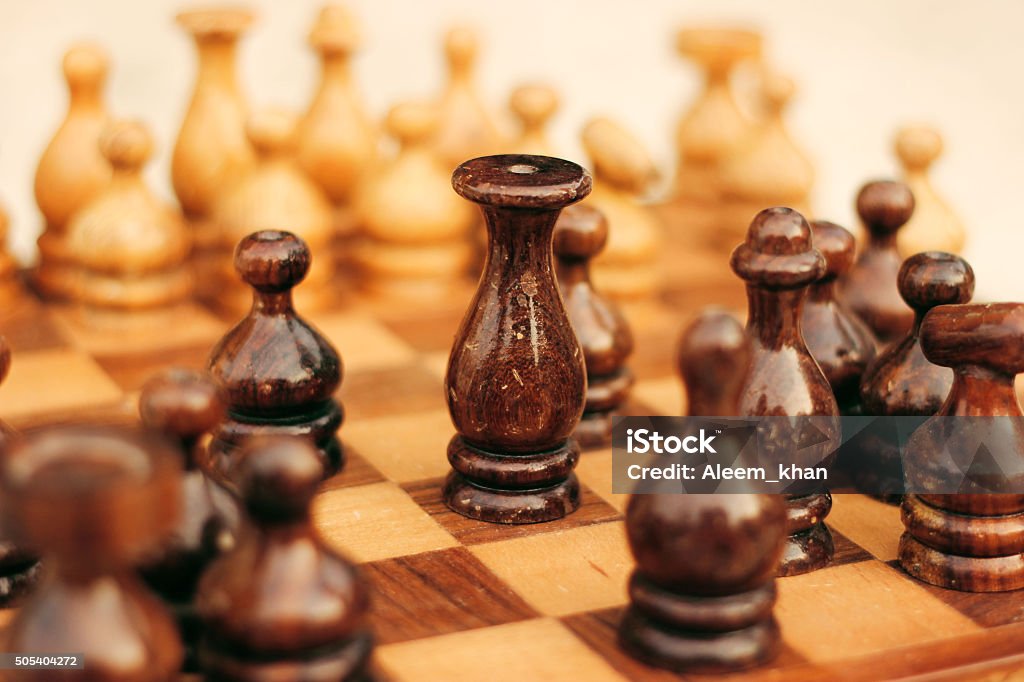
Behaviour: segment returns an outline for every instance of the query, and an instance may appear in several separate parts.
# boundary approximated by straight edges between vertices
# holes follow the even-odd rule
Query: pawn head
[[[149,160],[153,152],[153,140],[148,128],[142,123],[135,121],[117,121],[108,126],[99,139],[100,151],[114,168],[125,170],[138,170]]]
[[[813,221],[811,225],[814,247],[825,257],[826,269],[822,279],[826,281],[834,280],[849,270],[854,262],[856,246],[854,236],[846,229],[834,223],[826,221]]]
[[[554,114],[559,105],[558,96],[552,88],[543,85],[534,84],[520,86],[513,91],[510,97],[509,104],[510,108],[526,127],[540,126]]]
[[[106,52],[100,46],[90,43],[81,43],[73,46],[65,54],[62,65],[65,78],[72,88],[95,86],[105,79],[109,68],[109,60]]]
[[[943,142],[939,133],[931,127],[918,125],[905,127],[899,130],[895,136],[894,147],[897,156],[906,170],[923,170],[930,166],[941,154],[943,150]]]
[[[1004,375],[1014,376],[1024,372],[1024,303],[967,303],[960,305],[945,305],[934,308],[926,314],[921,326],[921,347],[926,359],[935,364],[951,368],[982,367]]]
[[[445,36],[444,45],[445,55],[451,71],[466,71],[471,68],[478,51],[478,36],[476,31],[468,26],[456,26],[451,28]]]
[[[811,228],[802,214],[788,207],[775,207],[760,211],[750,224],[745,241],[734,250],[731,259],[731,265],[735,273],[750,284],[773,287],[790,288],[805,286],[821,278],[825,271],[826,265],[822,255],[813,245]]]
[[[736,318],[724,310],[710,309],[701,313],[684,331],[680,339],[678,351],[679,368],[688,398],[688,412],[690,416],[730,416],[736,414],[739,406],[740,396],[752,358],[750,341],[744,328]]]
[[[246,122],[246,134],[256,151],[263,156],[287,150],[293,145],[297,128],[297,117],[291,112],[278,108],[265,108],[250,115]]]
[[[149,379],[143,386],[139,400],[139,412],[144,425],[149,428],[177,438],[194,439],[211,430],[223,419],[225,408],[216,385],[206,373],[190,369],[172,368]]]
[[[385,121],[385,130],[402,144],[424,141],[435,133],[439,124],[439,113],[436,106],[425,101],[407,101],[395,105],[388,111]]]
[[[924,311],[941,305],[966,303],[972,299],[975,283],[975,276],[972,268],[963,258],[949,253],[934,251],[915,254],[904,261],[898,273],[897,282],[899,293],[906,303],[915,310]]]
[[[574,204],[564,209],[557,220],[554,232],[553,249],[556,257],[570,259],[591,259],[602,251],[608,239],[608,225],[602,211],[586,204]]]
[[[304,279],[311,265],[311,253],[305,241],[290,232],[271,230],[264,230],[250,235],[243,239],[235,249],[234,260],[235,268],[245,282],[262,293],[278,293],[290,290]]]
[[[632,192],[642,192],[659,177],[657,170],[647,151],[636,137],[620,125],[609,119],[599,117],[589,121],[584,128],[582,135],[583,146],[593,165],[595,174],[599,179]]]
[[[315,447],[307,440],[295,437],[277,437],[251,440],[243,449],[238,467],[241,494],[250,516],[257,522],[287,522],[301,520],[307,516],[311,502],[323,477],[324,469]]]
[[[360,46],[361,38],[359,27],[352,13],[345,7],[341,5],[329,5],[322,8],[309,36],[309,44],[324,54],[345,54],[353,51]]]
[[[871,234],[884,235],[894,233],[910,220],[915,207],[915,199],[910,189],[906,184],[896,181],[873,181],[864,185],[858,194],[856,201],[857,212],[865,226]]]

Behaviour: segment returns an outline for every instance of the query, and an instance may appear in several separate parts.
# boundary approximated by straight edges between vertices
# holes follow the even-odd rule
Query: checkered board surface
[[[453,431],[443,398],[443,376],[449,347],[470,292],[464,297],[404,311],[366,301],[340,301],[338,311],[306,316],[339,348],[347,368],[340,396],[347,414],[341,433],[348,454],[345,470],[325,483],[315,503],[315,521],[327,542],[359,563],[373,590],[372,622],[378,642],[374,665],[380,679],[419,682],[435,680],[585,680],[589,682],[680,679],[633,661],[616,646],[616,626],[627,600],[626,583],[633,566],[622,527],[626,496],[611,494],[611,449],[585,451],[577,470],[583,487],[582,508],[562,521],[528,526],[497,526],[465,519],[447,510],[439,494],[448,466],[444,451]],[[901,526],[898,509],[856,494],[839,494],[828,520],[838,545],[834,565],[811,574],[779,580],[778,616],[785,641],[781,657],[765,668],[716,679],[773,680],[881,680],[923,675],[928,679],[1003,679],[1024,664],[1024,593],[986,595],[944,591],[912,580],[894,562]],[[16,428],[56,422],[133,418],[139,387],[150,374],[169,365],[203,367],[212,346],[231,322],[196,307],[172,321],[139,321],[130,332],[88,329],[74,313],[30,300],[3,313],[0,328],[14,348],[12,371],[0,389],[0,414]],[[694,267],[659,298],[626,307],[638,345],[631,362],[638,379],[627,414],[680,414],[685,400],[675,373],[675,343],[682,325],[702,306],[715,301],[736,309],[742,305],[742,288],[722,275],[722,257]]]

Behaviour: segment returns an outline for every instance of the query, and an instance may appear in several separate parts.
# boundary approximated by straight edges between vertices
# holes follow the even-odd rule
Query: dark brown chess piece
[[[143,423],[148,429],[164,435],[177,444],[184,464],[184,474],[181,480],[182,510],[170,537],[153,556],[147,557],[140,571],[147,584],[163,598],[177,618],[185,649],[184,670],[196,671],[195,649],[199,636],[199,622],[192,604],[200,576],[209,563],[233,544],[233,521],[222,512],[224,501],[218,502],[214,496],[227,494],[206,478],[200,467],[203,454],[200,439],[220,423],[224,415],[224,406],[211,379],[202,372],[173,368],[152,378],[143,386],[139,401],[139,410]]]
[[[682,672],[719,672],[753,666],[770,660],[780,651],[780,632],[772,611],[776,599],[775,574],[786,538],[786,508],[780,496],[744,493],[727,494],[649,494],[632,496],[626,511],[627,536],[638,565],[629,582],[630,605],[619,627],[620,640],[629,653],[648,663]],[[751,343],[738,321],[725,312],[705,312],[685,330],[680,346],[680,368],[687,391],[690,416],[728,416],[736,413],[751,358]]]
[[[752,221],[745,242],[734,250],[730,262],[735,273],[745,280],[749,305],[747,331],[752,341],[752,367],[744,386],[738,413],[743,416],[838,416],[838,408],[829,383],[806,347],[801,329],[802,310],[808,287],[823,275],[826,268],[825,259],[813,246],[811,229],[802,215],[792,209],[779,207],[762,210]],[[822,568],[830,562],[834,551],[832,535],[823,522],[831,508],[831,496],[827,491],[785,496],[788,516],[789,536],[780,566],[780,576],[794,575]]]
[[[312,525],[309,508],[323,474],[321,456],[307,439],[276,437],[254,440],[244,446],[239,467],[239,481],[246,517],[233,549],[216,560],[201,578],[196,600],[204,631],[199,653],[200,664],[208,679],[242,682],[268,682],[272,680],[323,680],[340,681],[360,679],[373,645],[367,624],[368,594],[360,575],[350,562],[323,543]]]
[[[908,494],[903,500],[902,517],[906,530],[899,544],[899,562],[915,578],[946,588],[976,592],[1004,591],[1024,588],[1024,494],[976,494],[990,488],[992,479],[978,471],[972,477],[973,461],[957,462],[957,456],[975,457],[978,442],[998,451],[1003,489],[1016,492],[1024,489],[1024,418],[1014,390],[1015,375],[1024,372],[1024,303],[944,305],[927,313],[921,326],[921,344],[928,361],[954,370],[951,392],[935,416],[918,429],[907,443],[908,464],[920,455],[922,465],[936,469],[923,475],[958,481],[968,464],[968,478],[960,488],[965,494]],[[951,459],[941,456],[942,446],[954,453]],[[956,447],[974,441],[970,448]],[[987,434],[976,440],[977,433]],[[970,418],[950,420],[946,417]]]
[[[574,433],[576,439],[583,447],[602,446],[611,442],[611,413],[626,401],[634,381],[634,374],[625,364],[633,349],[633,339],[628,323],[616,305],[594,290],[590,276],[590,262],[605,246],[608,236],[607,222],[599,210],[585,204],[577,204],[564,209],[555,226],[553,247],[556,260],[556,274],[561,295],[584,355],[587,377],[586,401],[582,418]]]
[[[923,252],[907,258],[899,270],[898,285],[900,295],[914,313],[914,322],[904,337],[881,353],[862,378],[861,397],[865,415],[929,416],[935,414],[945,400],[953,381],[953,370],[930,363],[922,351],[919,339],[921,324],[927,312],[936,306],[967,303],[973,295],[975,278],[971,265],[958,256],[942,252]]]
[[[584,409],[586,379],[583,355],[555,283],[552,259],[552,234],[560,209],[585,197],[591,189],[591,176],[577,164],[551,157],[524,155],[502,155],[473,159],[456,168],[451,182],[457,193],[481,206],[488,230],[488,251],[479,287],[457,333],[448,364],[445,386],[450,413],[457,432],[448,446],[448,458],[453,468],[445,484],[444,499],[450,508],[467,517],[498,523],[536,523],[563,517],[578,508],[580,489],[574,470],[579,458],[579,447],[571,436]]]
[[[2,643],[4,651],[24,653],[73,653],[81,655],[85,670],[20,669],[19,681],[87,680],[102,682],[170,681],[178,674],[183,652],[174,619],[131,568],[170,531],[179,513],[180,481],[179,459],[169,444],[143,433],[126,429],[57,427],[27,436],[10,450],[0,464],[0,479],[11,508],[11,524],[18,536],[40,550],[48,567],[45,578],[15,616]]]
[[[12,541],[8,536],[8,529],[3,528],[0,537],[0,607],[10,606],[30,591],[39,579],[40,564],[36,557],[18,543]],[[5,338],[0,337],[0,383],[5,380],[10,369],[11,361],[11,350]],[[8,425],[0,419],[0,453],[4,452],[14,444],[18,434]],[[8,502],[0,497],[0,510],[6,509]]]
[[[856,202],[857,211],[868,235],[868,241],[853,266],[840,282],[840,296],[848,307],[865,322],[883,345],[900,338],[912,326],[913,314],[904,303],[897,290],[897,274],[902,260],[897,250],[897,233],[911,218],[915,205],[913,194],[905,183],[893,181],[874,181],[866,184],[859,192]]]
[[[215,432],[210,448],[210,473],[221,483],[231,487],[233,455],[242,442],[253,436],[285,435],[307,437],[315,443],[323,461],[325,475],[334,474],[342,465],[342,449],[336,435],[343,419],[342,406],[332,397],[342,379],[342,362],[337,352],[322,334],[297,314],[292,304],[292,290],[304,277],[310,268],[311,254],[304,241],[292,233],[268,230],[252,234],[239,242],[234,255],[235,269],[253,289],[253,305],[248,315],[231,330],[213,350],[209,362],[209,370],[225,396],[228,415]]]
[[[855,241],[853,235],[841,226],[825,221],[813,221],[811,225],[814,247],[825,257],[826,267],[825,274],[811,286],[803,311],[802,328],[806,344],[831,386],[842,414],[859,413],[860,401],[859,387],[862,375],[875,355],[875,340],[869,328],[835,296],[835,281],[852,267],[855,251]]]

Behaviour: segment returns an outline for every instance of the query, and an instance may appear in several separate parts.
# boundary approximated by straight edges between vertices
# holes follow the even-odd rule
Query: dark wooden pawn
[[[780,650],[780,632],[772,611],[776,598],[775,573],[786,539],[786,508],[780,496],[738,493],[730,494],[633,495],[626,509],[626,530],[637,566],[629,581],[630,604],[619,626],[620,641],[628,652],[647,663],[681,672],[722,672],[769,662]],[[690,416],[730,416],[738,412],[739,398],[751,360],[751,344],[739,322],[726,312],[704,312],[684,331],[680,346],[680,367],[687,392]]]
[[[855,254],[855,241],[853,235],[843,227],[826,221],[813,221],[811,225],[814,246],[825,258],[826,265],[825,274],[811,286],[803,309],[802,328],[807,346],[828,380],[842,414],[855,414],[860,412],[860,379],[874,357],[876,342],[870,329],[836,297],[835,286],[836,280],[849,270],[853,263]]]
[[[599,210],[585,204],[577,204],[564,209],[555,225],[554,248],[558,285],[571,322],[583,351],[587,375],[586,401],[582,418],[574,433],[576,440],[584,447],[607,445],[611,440],[611,418],[613,411],[625,402],[634,383],[634,375],[625,363],[633,348],[633,340],[629,324],[616,305],[595,291],[590,276],[590,261],[603,250],[608,238],[607,221]]]
[[[196,671],[195,649],[199,635],[199,623],[192,603],[200,576],[210,562],[233,545],[232,527],[238,521],[221,511],[231,502],[216,499],[217,495],[227,497],[226,492],[207,478],[201,469],[203,454],[200,439],[220,423],[224,416],[224,407],[215,384],[205,373],[183,369],[170,369],[148,380],[141,390],[139,409],[143,424],[149,429],[164,435],[177,445],[184,465],[184,474],[181,480],[182,509],[170,537],[153,556],[147,558],[140,571],[147,584],[163,598],[177,618],[185,649],[184,670]]]
[[[555,282],[552,254],[553,229],[561,209],[585,197],[591,189],[591,176],[577,164],[551,157],[524,155],[502,155],[473,159],[456,168],[451,182],[456,192],[481,206],[488,230],[488,251],[479,286],[457,333],[448,364],[445,386],[450,415],[457,432],[448,446],[448,459],[453,468],[442,492],[448,507],[465,516],[497,523],[536,523],[564,517],[580,506],[580,487],[574,472],[580,450],[572,436],[583,411],[586,388],[584,357]]]
[[[310,249],[300,237],[287,232],[267,230],[252,234],[238,243],[234,258],[235,270],[253,289],[253,305],[248,315],[226,334],[213,350],[209,362],[209,371],[223,392],[227,405],[227,417],[216,430],[210,446],[210,471],[217,481],[232,488],[234,454],[241,443],[254,436],[286,435],[308,438],[315,444],[322,460],[325,476],[335,473],[343,464],[342,448],[336,435],[343,419],[342,408],[333,396],[342,380],[342,361],[337,352],[325,337],[293,310],[291,290],[303,280],[311,264]]]
[[[838,416],[838,408],[829,383],[807,348],[801,328],[802,310],[808,287],[825,273],[825,258],[814,248],[811,228],[801,214],[789,208],[778,207],[763,210],[752,220],[745,242],[734,250],[730,262],[735,273],[745,280],[749,304],[747,330],[752,342],[752,366],[744,386],[739,408],[740,416]],[[785,495],[789,535],[779,570],[782,576],[804,573],[829,565],[834,552],[832,535],[823,522],[831,508],[831,497],[827,491],[801,495]]]
[[[894,181],[874,181],[866,184],[859,192],[856,202],[857,211],[869,237],[854,265],[840,282],[841,298],[870,328],[883,346],[903,336],[912,324],[913,314],[904,303],[897,290],[897,274],[902,260],[897,250],[897,233],[911,218],[915,205],[913,194],[906,184]]]
[[[81,655],[85,670],[22,669],[16,678],[23,682],[87,681],[94,682],[165,682],[176,678],[182,661],[182,646],[174,619],[160,600],[150,592],[132,568],[170,532],[180,511],[180,459],[169,444],[137,430],[59,427],[31,434],[12,448],[0,464],[0,479],[11,508],[10,521],[18,536],[42,552],[47,568],[44,578],[14,617],[2,641],[3,651],[23,653],[73,653]]]
[[[924,252],[909,257],[901,266],[898,275],[899,293],[914,314],[913,325],[900,340],[881,352],[862,379],[861,398],[865,414],[876,416],[929,416],[935,414],[945,400],[953,381],[953,370],[929,362],[923,353],[920,342],[921,323],[929,310],[940,305],[967,303],[973,295],[975,279],[971,266],[959,256],[942,252]]]
[[[958,438],[973,442],[972,434],[987,430],[995,440],[986,442],[989,448],[997,449],[1001,468],[1013,490],[1024,490],[1024,416],[1014,390],[1015,375],[1024,372],[1024,303],[943,305],[927,313],[921,326],[921,348],[930,362],[953,369],[953,382],[949,396],[933,418],[913,434],[907,445],[909,462],[920,456],[938,470],[924,473],[957,482],[970,462],[947,461],[936,455],[944,447],[958,456],[973,456],[976,445],[966,448],[957,447]],[[904,570],[920,580],[946,588],[975,592],[1003,591],[1024,588],[1024,494],[980,494],[985,488],[967,484],[974,494],[907,494],[902,503],[902,518],[906,530],[899,544],[899,561]],[[967,417],[972,419],[950,420],[946,417]]]
[[[368,596],[365,584],[353,564],[325,544],[313,527],[309,507],[323,476],[322,457],[307,439],[277,437],[253,440],[244,447],[237,472],[246,515],[234,548],[214,561],[203,576],[196,595],[196,606],[204,627],[199,652],[200,665],[208,679],[236,682],[268,682],[272,680],[329,680],[333,682],[361,679],[373,645],[367,622]]]
[[[7,528],[0,526],[0,608],[12,605],[31,590],[38,580],[40,569],[40,564],[37,558],[18,543],[11,540]],[[4,381],[9,373],[11,362],[11,351],[5,337],[0,337],[0,384]],[[17,436],[16,432],[0,419],[0,454],[12,446]],[[0,498],[0,518],[2,520],[7,502]]]

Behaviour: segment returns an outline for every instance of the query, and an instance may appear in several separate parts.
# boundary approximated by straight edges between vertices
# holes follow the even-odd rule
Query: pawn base
[[[806,531],[792,533],[787,537],[778,573],[780,577],[800,575],[826,567],[831,563],[834,555],[834,544],[831,532],[823,523],[818,523]]]
[[[688,632],[676,629],[666,629],[633,608],[628,608],[620,624],[618,637],[624,649],[636,658],[648,664],[682,673],[719,673],[745,669],[766,663],[778,655],[781,639],[777,622],[773,617],[744,629],[726,632]]]
[[[575,511],[580,506],[580,486],[575,474],[570,474],[568,478],[550,487],[526,490],[500,490],[478,486],[457,472],[451,471],[443,489],[443,499],[451,510],[463,516],[485,522],[508,524],[527,524],[547,522],[562,518]]]
[[[901,536],[898,552],[899,564],[907,573],[917,579],[943,588],[969,592],[993,592],[1010,591],[1024,588],[1024,554],[1018,553],[1008,556],[986,557],[975,557],[946,554],[925,545],[908,533]]]
[[[277,682],[281,680],[301,680],[305,682],[330,682],[366,680],[365,672],[372,647],[372,637],[367,633],[362,633],[337,648],[323,648],[290,657],[273,658],[269,657],[246,657],[243,653],[216,646],[208,641],[201,643],[199,651],[200,663],[208,678],[230,682]]]

